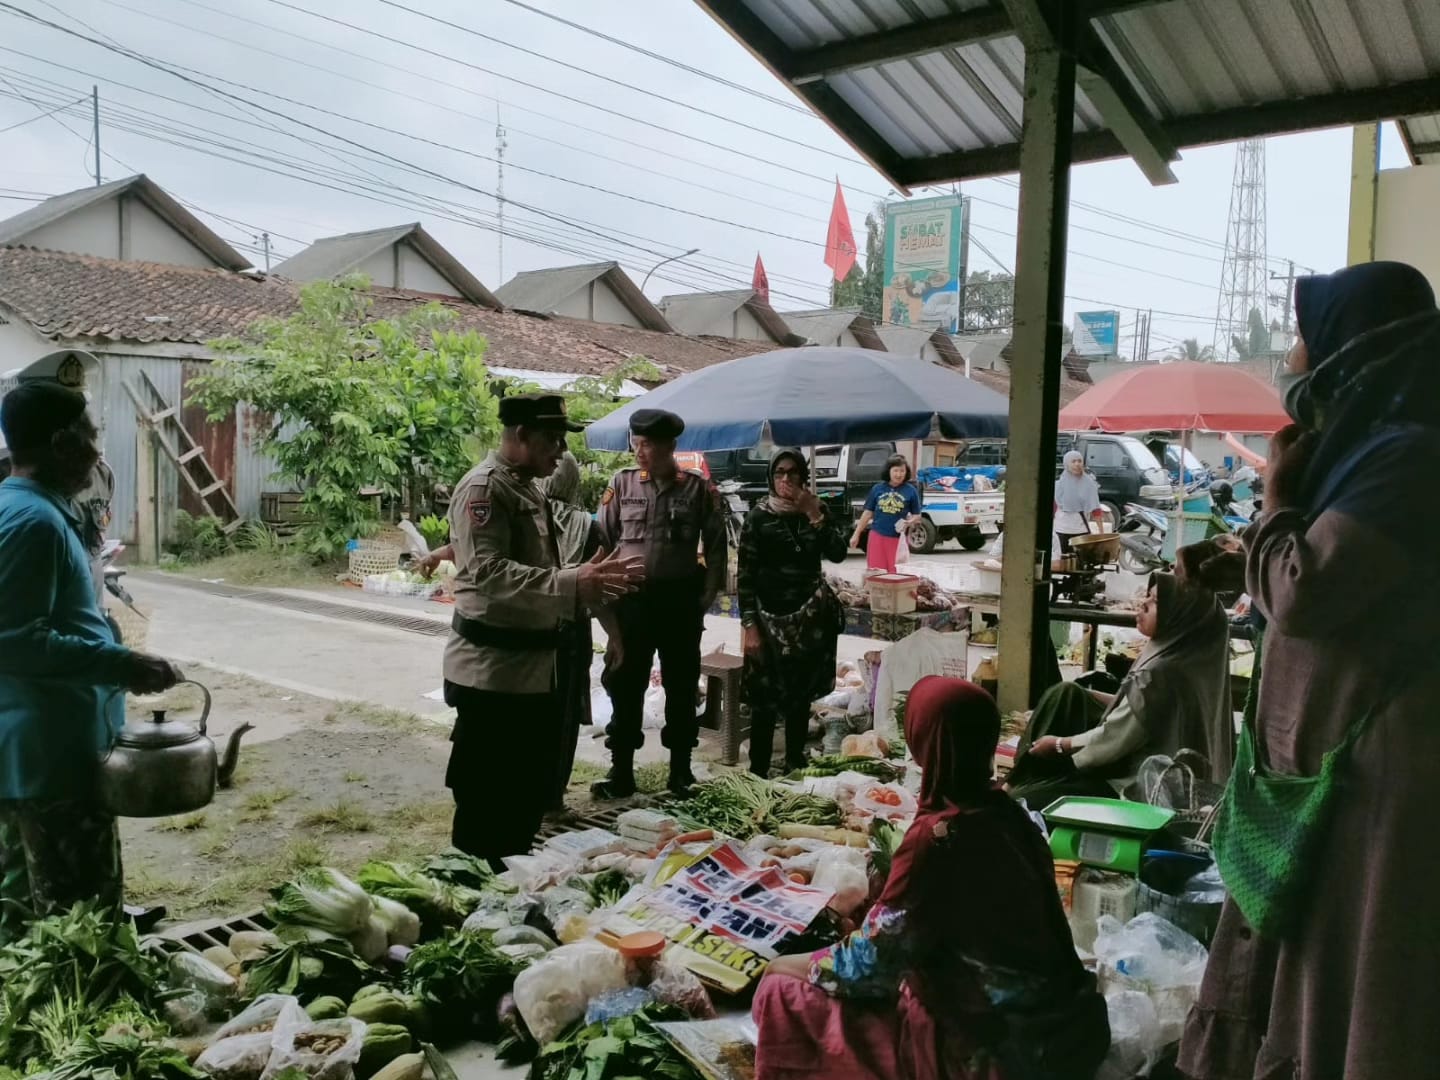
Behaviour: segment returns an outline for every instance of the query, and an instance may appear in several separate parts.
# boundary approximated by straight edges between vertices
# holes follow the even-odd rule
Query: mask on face
[[[1286,373],[1279,375],[1276,381],[1277,388],[1281,394],[1284,410],[1300,426],[1313,429],[1318,427],[1312,397],[1310,383],[1312,372]]]

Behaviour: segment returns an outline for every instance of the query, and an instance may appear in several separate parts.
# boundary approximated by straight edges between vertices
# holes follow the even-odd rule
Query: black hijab
[[[1306,477],[1306,494],[1312,510],[1320,510],[1343,480],[1347,462],[1383,429],[1401,425],[1440,427],[1440,316],[1431,286],[1418,270],[1401,262],[1376,262],[1350,267],[1332,274],[1303,277],[1296,282],[1295,303],[1298,327],[1309,356],[1309,373],[1287,396],[1287,406],[1300,424],[1319,430],[1321,441]]]

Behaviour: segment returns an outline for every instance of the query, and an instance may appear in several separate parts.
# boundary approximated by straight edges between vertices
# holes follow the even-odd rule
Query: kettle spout
[[[217,783],[220,788],[230,788],[238,758],[240,740],[244,734],[252,730],[254,726],[246,721],[229,734],[217,772]]]

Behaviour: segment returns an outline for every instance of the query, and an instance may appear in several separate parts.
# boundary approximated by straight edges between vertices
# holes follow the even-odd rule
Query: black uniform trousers
[[[445,702],[458,711],[451,737],[452,749],[445,780],[456,801],[451,843],[465,853],[490,861],[498,870],[501,858],[529,853],[554,794],[557,759],[561,752],[562,707],[557,693],[511,694],[474,689],[445,681]]]
[[[613,751],[635,751],[643,745],[643,705],[655,657],[658,652],[665,699],[665,721],[661,743],[669,749],[689,751],[697,742],[698,723],[696,713],[704,614],[699,608],[704,579],[697,576],[693,581],[666,581],[651,583],[639,593],[623,598],[615,610],[624,650],[621,665],[606,670],[603,682],[612,702],[612,719],[607,731],[607,746]]]

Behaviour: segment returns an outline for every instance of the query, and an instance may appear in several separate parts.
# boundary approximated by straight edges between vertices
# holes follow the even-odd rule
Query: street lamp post
[[[642,281],[641,288],[643,292],[650,278],[656,270],[668,263],[682,259],[698,253],[700,249],[696,248],[662,260],[653,267],[647,273]]]

